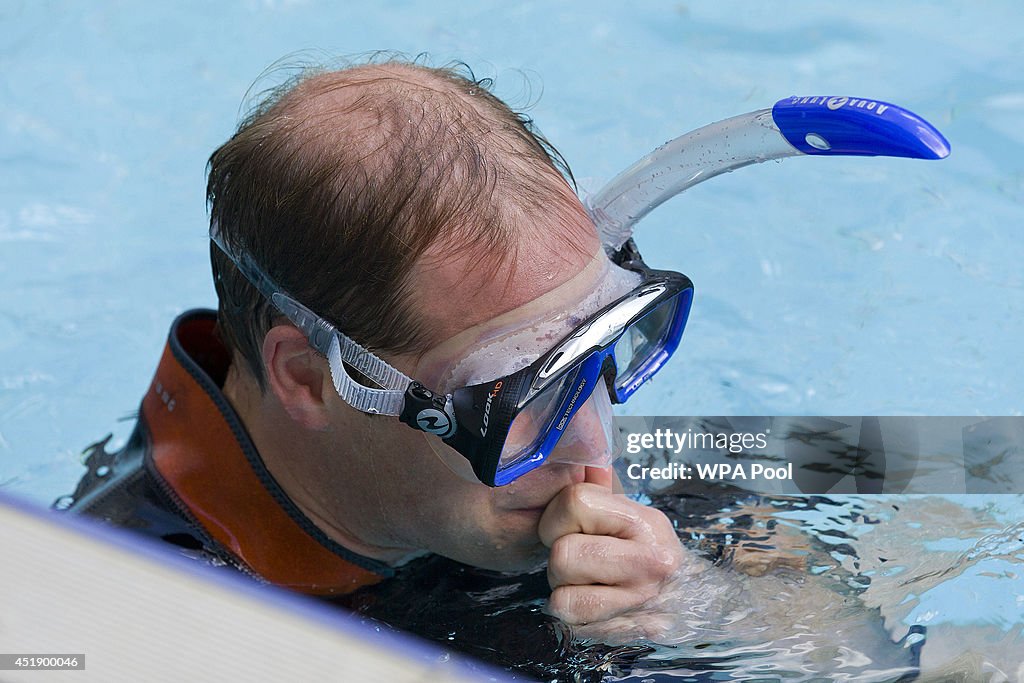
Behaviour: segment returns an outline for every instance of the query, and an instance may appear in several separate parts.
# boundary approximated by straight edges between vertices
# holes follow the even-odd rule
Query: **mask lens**
[[[648,362],[663,345],[674,321],[680,297],[676,296],[664,302],[627,328],[614,346],[613,355],[616,368],[616,385],[620,388],[629,383],[640,370],[644,369]]]
[[[535,396],[516,416],[511,425],[499,460],[498,469],[500,471],[517,464],[534,454],[535,450],[546,435],[549,427],[564,398],[565,388],[573,382],[578,374],[578,369],[567,373]]]

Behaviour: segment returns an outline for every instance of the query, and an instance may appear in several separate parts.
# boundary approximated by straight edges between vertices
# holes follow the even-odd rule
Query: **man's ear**
[[[269,330],[263,341],[262,356],[270,387],[290,417],[305,428],[319,431],[328,428],[329,420],[323,394],[324,387],[333,388],[333,384],[325,375],[328,371],[320,356],[311,348],[306,337],[296,327],[289,325],[276,325]]]

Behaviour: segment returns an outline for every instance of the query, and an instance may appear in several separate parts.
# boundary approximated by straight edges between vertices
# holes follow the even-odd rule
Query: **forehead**
[[[575,196],[566,188],[572,200],[555,210],[525,221],[516,230],[513,243],[505,253],[474,249],[456,250],[455,255],[446,257],[445,245],[438,245],[422,258],[413,271],[410,284],[422,320],[433,339],[439,342],[536,299],[576,276],[592,261],[600,242],[592,222]]]

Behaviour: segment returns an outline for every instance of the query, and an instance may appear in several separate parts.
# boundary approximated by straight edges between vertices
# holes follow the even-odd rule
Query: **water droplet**
[[[95,473],[97,477],[103,477],[107,476],[110,472],[110,468],[105,465],[98,467]]]

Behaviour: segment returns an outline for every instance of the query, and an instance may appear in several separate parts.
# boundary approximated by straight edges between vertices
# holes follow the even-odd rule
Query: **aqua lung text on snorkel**
[[[871,100],[865,99],[852,98],[844,96],[834,96],[830,97],[826,96],[804,97],[796,96],[789,98],[789,104],[812,104],[824,105],[829,109],[834,111],[846,106],[853,108],[865,109],[881,116],[891,105]]]

